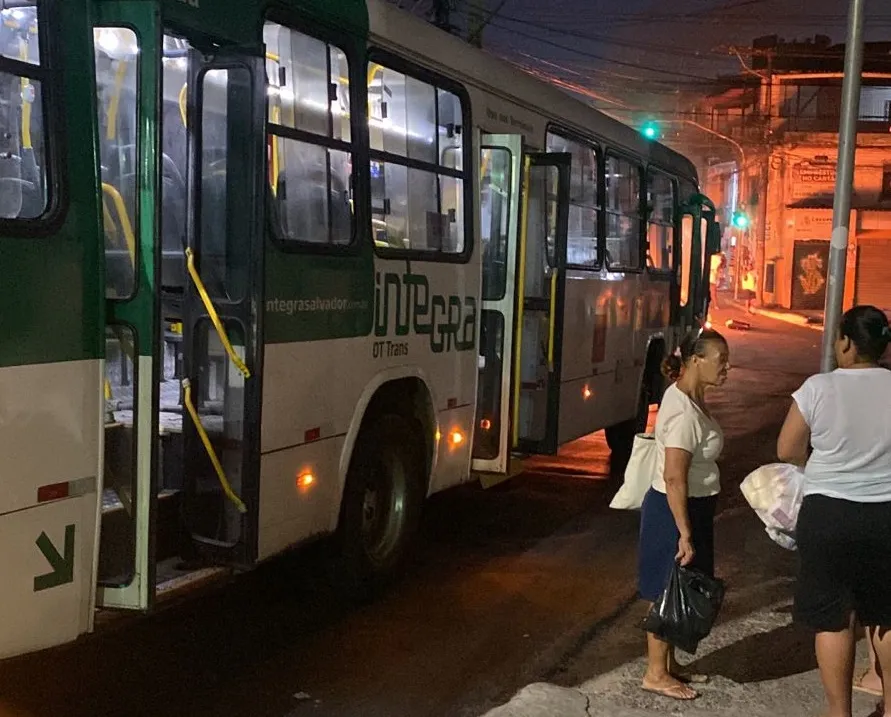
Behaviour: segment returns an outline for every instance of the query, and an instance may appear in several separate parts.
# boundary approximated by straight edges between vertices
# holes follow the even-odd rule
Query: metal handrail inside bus
[[[226,496],[235,506],[239,513],[246,513],[247,509],[243,501],[233,490],[220,461],[216,454],[209,437],[200,419],[191,397],[191,385],[188,378],[183,378],[182,383],[184,391],[183,401],[205,448],[207,454],[214,468],[221,486]]]
[[[234,492],[195,407],[191,395],[191,385],[188,378],[183,378],[182,385],[184,390],[183,401],[208,456],[213,466],[220,484],[226,496],[235,506],[240,513],[246,513],[246,506],[238,495]],[[251,377],[250,371],[235,351],[226,333],[218,314],[194,264],[194,255],[191,248],[187,247],[185,251],[187,269],[220,340],[229,358],[246,379]]]
[[[219,338],[229,358],[246,379],[251,377],[250,371],[240,357],[236,354],[212,301],[195,267],[193,250],[187,247],[185,251],[188,272],[197,290],[207,312],[215,328]]]
[[[108,183],[102,182],[101,186],[104,193],[110,197],[117,211],[118,216],[125,239],[132,266],[135,271],[136,259],[136,239],[132,223],[125,203],[120,193],[115,187]]]

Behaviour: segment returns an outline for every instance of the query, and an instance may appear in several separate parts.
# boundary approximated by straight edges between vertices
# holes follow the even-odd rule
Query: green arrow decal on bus
[[[52,572],[38,576],[34,578],[34,592],[40,591],[73,582],[74,566],[74,550],[75,524],[66,525],[64,544],[64,558],[46,534],[42,531],[36,542],[37,546],[52,568]]]

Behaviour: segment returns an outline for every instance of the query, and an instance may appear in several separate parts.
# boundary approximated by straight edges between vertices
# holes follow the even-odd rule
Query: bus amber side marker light
[[[592,397],[593,393],[588,385],[584,385],[582,392],[583,399],[587,401],[588,400]]]
[[[454,447],[460,446],[464,441],[464,436],[461,431],[456,429],[451,432],[449,437],[451,445]]]
[[[304,472],[298,476],[297,480],[297,484],[299,488],[307,489],[312,486],[316,482],[316,478],[312,472]]]

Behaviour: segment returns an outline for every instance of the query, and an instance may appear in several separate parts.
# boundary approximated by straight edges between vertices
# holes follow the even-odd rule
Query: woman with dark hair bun
[[[780,460],[804,467],[804,497],[795,531],[801,565],[795,595],[795,619],[816,630],[815,650],[829,709],[826,717],[851,717],[855,637],[854,627],[857,620],[867,627],[867,635],[884,676],[891,676],[891,372],[878,364],[891,341],[891,328],[885,313],[872,306],[856,306],[843,315],[834,345],[837,370],[810,377],[793,395],[793,401],[778,440],[777,450]],[[891,679],[883,680],[885,715],[891,715]]]
[[[723,446],[723,433],[707,407],[704,394],[708,388],[724,384],[729,370],[729,351],[727,341],[717,331],[700,329],[685,337],[676,353],[662,363],[662,371],[673,383],[665,392],[657,417],[655,430],[657,469],[652,485],[644,499],[641,510],[638,589],[641,599],[653,603],[661,596],[675,562],[698,569],[710,576],[714,576],[713,520],[720,486],[717,461]],[[643,690],[680,700],[692,700],[699,694],[678,677],[673,648],[649,632],[647,638],[648,666],[642,682]],[[702,676],[685,680],[694,682],[706,680]]]

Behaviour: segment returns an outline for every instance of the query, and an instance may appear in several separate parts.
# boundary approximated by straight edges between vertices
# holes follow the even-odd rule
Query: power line
[[[493,22],[492,24],[515,34],[570,52],[604,62],[637,69],[669,75],[704,81],[712,84],[715,79],[706,76],[680,72],[644,65],[637,63],[632,63],[614,59],[555,42],[532,34],[506,27],[497,22]]]

